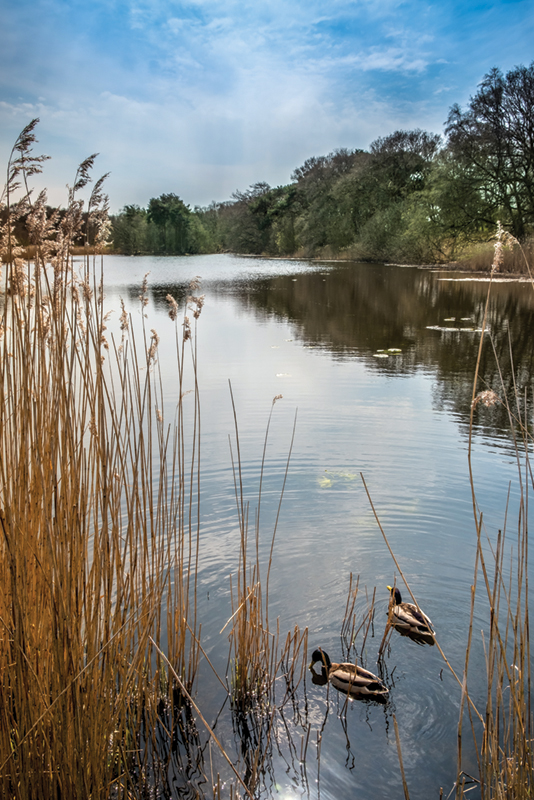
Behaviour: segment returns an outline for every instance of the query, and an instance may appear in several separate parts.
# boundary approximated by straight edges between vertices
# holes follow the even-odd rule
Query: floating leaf
[[[320,477],[318,481],[320,488],[331,488],[336,483],[352,483],[358,480],[360,474],[346,471],[333,471],[325,470],[325,475]]]

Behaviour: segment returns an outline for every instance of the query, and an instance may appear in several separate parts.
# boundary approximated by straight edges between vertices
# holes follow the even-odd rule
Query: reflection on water
[[[246,307],[255,306],[261,316],[275,315],[293,322],[295,334],[306,346],[327,349],[334,358],[362,357],[369,368],[394,376],[408,375],[419,369],[427,370],[436,376],[436,403],[456,411],[464,424],[469,416],[474,363],[488,290],[488,282],[460,279],[436,271],[359,264],[333,268],[328,273],[301,275],[295,280],[289,276],[270,278],[237,287],[234,291]],[[507,396],[511,397],[513,386],[510,357],[512,351],[516,383],[520,389],[532,379],[534,367],[534,340],[530,334],[534,320],[534,291],[528,282],[499,283],[492,286],[487,325],[497,359],[489,346],[483,352],[480,374],[483,383],[502,394],[498,365],[503,369]],[[508,419],[506,411],[500,404],[491,412],[476,416],[476,422],[494,433],[507,428]],[[387,360],[376,363],[370,359],[378,355]]]
[[[206,299],[197,335],[202,424],[200,500],[201,516],[197,612],[202,625],[202,644],[219,675],[227,671],[228,641],[219,633],[232,614],[229,577],[238,570],[239,534],[228,439],[234,425],[227,381],[231,381],[239,424],[244,493],[253,514],[256,505],[265,428],[273,397],[282,393],[273,415],[266,452],[258,547],[261,564],[267,564],[296,408],[299,417],[271,566],[269,614],[280,619],[280,631],[309,627],[309,654],[319,645],[341,661],[350,639],[343,627],[351,574],[360,576],[360,591],[354,605],[355,628],[368,619],[365,643],[358,639],[360,663],[375,673],[387,619],[390,584],[400,579],[379,531],[360,478],[362,472],[392,548],[419,602],[433,621],[439,643],[460,675],[464,661],[474,564],[475,534],[466,453],[473,378],[488,284],[448,273],[380,265],[326,264],[213,256],[185,258],[109,258],[106,267],[106,302],[117,309],[119,295],[131,308],[133,322],[139,321],[138,296],[144,273],[150,272],[147,328],[157,328],[166,419],[172,419],[176,396],[173,325],[168,318],[167,293],[183,303],[190,279],[200,274]],[[455,775],[459,688],[436,647],[424,647],[393,632],[381,660],[391,697],[385,707],[349,700],[308,678],[292,718],[288,708],[271,723],[278,732],[263,766],[264,796],[325,798],[402,796],[402,787],[391,714],[397,721],[411,800],[449,794]],[[533,291],[527,283],[497,283],[492,289],[479,386],[510,397],[513,373],[520,392],[531,385],[534,372]],[[518,489],[507,413],[499,403],[491,408],[478,404],[475,410],[476,435],[472,460],[478,501],[491,542],[504,524],[510,480],[509,521],[517,517]],[[262,742],[263,730],[221,714],[216,727],[222,742],[241,756],[245,771],[253,769],[246,744]],[[197,702],[212,722],[225,699],[209,667],[203,663],[199,674]],[[471,653],[473,701],[484,705],[484,653],[478,638]],[[474,631],[486,627],[488,614],[483,602],[475,604]],[[475,757],[467,749],[465,770],[476,773]],[[369,616],[370,600],[376,587],[373,615]],[[506,382],[501,389],[498,363]]]

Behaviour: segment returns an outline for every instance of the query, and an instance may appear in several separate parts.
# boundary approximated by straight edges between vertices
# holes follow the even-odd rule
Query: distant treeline
[[[130,204],[113,218],[113,242],[116,250],[123,253],[185,254],[217,252],[222,250],[252,254],[321,256],[343,254],[356,258],[423,262],[453,260],[474,242],[487,240],[494,232],[498,220],[521,241],[534,233],[534,60],[529,67],[520,66],[503,75],[496,67],[486,75],[465,111],[455,104],[450,110],[443,136],[418,130],[396,132],[373,141],[368,151],[341,149],[324,156],[312,157],[292,173],[290,184],[274,188],[260,182],[243,191],[236,192],[230,201],[192,210],[172,193],[151,199],[146,209]]]

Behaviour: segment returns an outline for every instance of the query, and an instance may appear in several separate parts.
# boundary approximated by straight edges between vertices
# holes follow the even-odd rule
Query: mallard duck
[[[434,631],[431,621],[428,616],[418,609],[416,605],[412,603],[402,602],[401,594],[398,588],[389,586],[387,587],[391,594],[388,613],[390,617],[391,624],[402,633],[406,633],[411,635],[427,637],[433,637]]]
[[[313,651],[310,669],[316,674],[313,668],[316,663],[320,663],[322,668],[322,676],[329,681],[336,689],[352,696],[373,697],[377,699],[384,699],[388,694],[388,689],[380,678],[362,667],[352,663],[333,663],[327,653],[320,648]]]

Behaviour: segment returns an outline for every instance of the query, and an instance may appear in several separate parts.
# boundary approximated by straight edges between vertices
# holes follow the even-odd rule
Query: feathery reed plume
[[[198,528],[192,495],[196,493],[199,438],[196,368],[183,348],[177,352],[180,397],[185,374],[191,375],[195,389],[190,421],[181,398],[173,428],[154,423],[163,404],[157,379],[157,334],[153,334],[149,347],[139,348],[122,303],[120,349],[106,335],[102,269],[86,257],[80,275],[75,271],[70,248],[83,222],[83,204],[77,193],[89,183],[93,155],[79,166],[64,215],[46,219],[44,193],[32,205],[27,178],[40,171],[43,158],[31,155],[36,120],[22,132],[12,152],[2,199],[5,220],[0,241],[5,264],[1,294],[0,395],[0,795],[11,798],[120,797],[138,793],[144,785],[158,786],[162,769],[156,745],[162,729],[159,705],[164,699],[175,726],[184,715],[183,697],[159,652],[164,644],[181,683],[191,688],[198,664],[195,582]],[[97,242],[105,241],[107,202],[99,180],[90,202],[90,219]],[[31,210],[27,217],[35,252],[34,261],[24,261],[13,230],[22,208]],[[183,446],[185,427],[192,425],[192,453]],[[142,310],[148,302],[146,280],[141,293]]]

